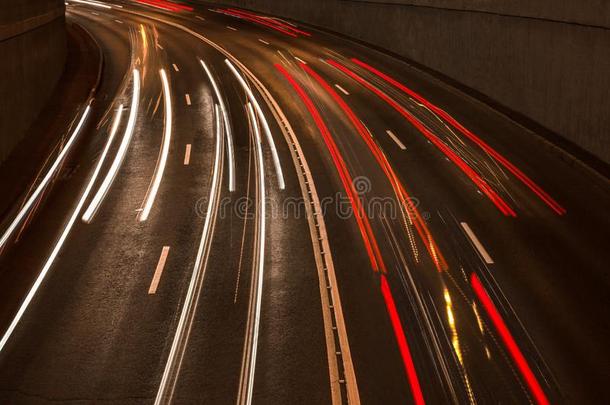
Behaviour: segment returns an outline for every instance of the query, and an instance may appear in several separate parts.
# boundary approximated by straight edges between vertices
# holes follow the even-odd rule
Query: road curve
[[[609,278],[610,192],[607,180],[569,162],[564,155],[518,124],[403,61],[314,28],[244,10],[161,0],[112,1],[67,0],[67,19],[86,28],[100,44],[106,64],[96,97],[74,114],[79,125],[66,132],[74,137],[52,156],[43,180],[1,224],[0,269],[0,403],[98,402],[123,403],[306,403],[600,403],[610,401],[607,391]]]

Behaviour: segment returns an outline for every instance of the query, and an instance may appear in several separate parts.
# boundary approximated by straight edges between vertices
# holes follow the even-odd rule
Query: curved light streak
[[[203,60],[199,59],[199,60],[211,83],[219,103],[223,118],[225,133],[227,137],[227,156],[229,160],[229,191],[231,192],[235,191],[235,166],[233,142],[231,129],[228,117],[227,109],[216,82],[209,68]]]
[[[134,130],[138,109],[140,90],[140,74],[138,70],[134,68],[133,73],[133,92],[129,116],[127,126],[122,140],[114,160],[100,187],[82,217],[82,220],[87,223],[90,223],[106,195],[115,178],[118,171],[123,161],[130,143]]]
[[[215,160],[205,221],[193,271],[176,330],[168,358],[154,403],[156,405],[170,403],[186,346],[190,329],[195,312],[200,291],[205,275],[212,239],[218,205],[219,189],[219,184],[222,173],[222,148],[223,148],[219,108],[215,104],[216,120],[216,143]]]
[[[275,168],[278,180],[279,187],[282,191],[285,187],[285,184],[282,170],[275,144],[267,121],[257,100],[243,78],[231,62],[227,59],[224,61],[235,76],[246,93],[247,97],[254,106],[257,115],[260,120],[268,142],[270,147]]]
[[[259,332],[262,302],[262,296],[264,273],[266,226],[265,186],[264,164],[262,150],[262,141],[259,127],[254,110],[251,103],[247,103],[247,107],[248,113],[254,130],[255,140],[255,150],[257,155],[259,192],[258,195],[259,199],[258,203],[259,211],[258,213],[260,224],[258,228],[256,265],[257,269],[255,305],[254,314],[254,324],[252,334],[252,340],[249,360],[247,388],[245,402],[246,405],[251,405],[253,392]]]
[[[37,278],[33,284],[8,328],[0,341],[0,353],[3,350],[6,344],[41,285],[63,245],[79,215],[100,171],[109,149],[115,134],[123,111],[123,106],[121,105],[116,113],[112,129],[106,144],[95,169],[77,205],[54,247]]]
[[[162,147],[160,157],[154,176],[152,185],[147,196],[142,210],[139,219],[142,222],[147,220],[155,200],[164,172],[169,152],[172,129],[172,107],[171,96],[168,78],[164,69],[160,69],[160,74],[162,82],[164,102],[165,106],[165,120]]]
[[[90,105],[87,105],[81,117],[81,118],[72,134],[43,179],[36,189],[31,195],[3,234],[0,240],[0,249],[3,248],[6,243],[19,224],[47,185],[66,155],[70,150],[82,128],[83,125],[90,111]]]

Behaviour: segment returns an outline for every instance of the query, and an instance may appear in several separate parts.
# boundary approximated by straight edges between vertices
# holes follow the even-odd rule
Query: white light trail
[[[247,103],[247,110],[254,130],[255,140],[255,150],[257,155],[259,192],[259,196],[258,207],[259,211],[258,216],[260,223],[258,229],[258,235],[257,239],[258,247],[258,253],[256,257],[257,275],[256,279],[254,321],[248,371],[247,392],[245,402],[246,405],[251,405],[252,401],[257,353],[262,302],[262,297],[264,274],[266,230],[265,184],[264,165],[262,150],[262,140],[256,116],[251,103]]]
[[[107,193],[123,161],[130,143],[134,130],[138,109],[140,90],[140,75],[138,69],[133,69],[133,92],[129,116],[126,129],[122,140],[114,160],[109,170],[100,187],[82,217],[82,220],[89,224]]]
[[[70,0],[70,2],[84,4],[100,8],[108,9],[112,9],[112,6],[105,4],[100,3],[86,0]]]
[[[165,119],[164,132],[161,152],[157,167],[155,171],[153,182],[145,201],[139,220],[142,222],[147,220],[155,200],[164,172],[169,152],[172,130],[172,107],[171,96],[168,78],[164,69],[160,69],[160,74],[163,87],[163,93],[165,109]]]
[[[122,114],[123,106],[121,105],[116,113],[111,132],[95,169],[77,205],[70,218],[38,276],[25,298],[8,328],[4,334],[0,343],[0,353],[6,344],[38,290],[62,247],[72,228],[77,219],[82,208],[91,190],[100,171],[109,149],[115,134]]]
[[[241,75],[229,60],[225,58],[225,62],[235,76],[246,93],[248,98],[253,105],[258,117],[261,122],[268,142],[270,147],[278,181],[280,190],[285,189],[285,184],[282,170],[278,155],[272,135],[267,121],[257,100]]]
[[[222,173],[222,134],[220,114],[218,105],[215,105],[216,125],[216,143],[215,160],[205,221],[193,271],[169,354],[154,404],[157,405],[171,403],[171,399],[186,346],[190,329],[194,316],[201,287],[205,274],[211,245],[219,194],[219,184]]]
[[[90,105],[87,105],[74,131],[54,162],[41,182],[25,203],[4,233],[3,234],[0,240],[0,249],[3,248],[6,243],[19,224],[23,219],[29,210],[36,201],[53,176],[56,172],[66,155],[70,150],[76,139],[90,111]]]
[[[199,60],[211,83],[217,98],[222,114],[226,137],[227,135],[227,156],[229,160],[229,191],[232,192],[235,190],[235,166],[233,142],[231,129],[227,111],[225,104],[215,80],[209,68],[203,60],[199,59]]]

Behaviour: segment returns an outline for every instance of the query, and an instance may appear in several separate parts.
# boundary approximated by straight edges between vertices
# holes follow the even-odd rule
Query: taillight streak
[[[409,216],[413,215],[416,219],[411,221],[414,225],[429,253],[435,265],[439,271],[446,270],[447,264],[436,243],[433,239],[425,223],[421,217],[411,198],[393,170],[386,157],[368,133],[361,121],[347,104],[329,84],[318,74],[306,64],[301,63],[300,67],[318,82],[337,103],[348,117],[359,134],[365,142],[388,178],[396,195],[401,202],[407,206],[407,213]]]
[[[480,138],[465,127],[444,110],[432,103],[416,92],[395,80],[391,77],[363,62],[355,58],[351,61],[401,90],[424,105],[436,114],[442,118],[504,166],[510,172],[522,182],[551,208],[555,212],[559,215],[564,215],[567,211],[539,186],[518,168]]]
[[[521,351],[496,307],[476,274],[472,272],[471,279],[471,284],[475,294],[481,303],[484,309],[492,322],[514,361],[518,369],[525,381],[536,401],[540,405],[548,405],[549,401]]]
[[[329,59],[327,63],[341,71],[374,93],[392,107],[405,118],[414,126],[447,157],[467,175],[471,180],[492,202],[504,215],[509,216],[516,217],[515,211],[491,188],[487,182],[460,157],[408,111],[387,95],[361,77],[344,66],[333,60]]]
[[[351,204],[372,267],[375,272],[380,270],[385,273],[386,269],[368,219],[365,214],[359,199],[355,194],[352,181],[344,161],[330,133],[319,112],[308,95],[300,85],[281,64],[275,64],[275,66],[289,82],[302,100],[315,122],[321,134],[338,172],[343,185]]]

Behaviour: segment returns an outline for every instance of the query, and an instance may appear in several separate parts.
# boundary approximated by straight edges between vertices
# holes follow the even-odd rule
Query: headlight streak
[[[0,240],[0,249],[2,249],[17,227],[32,206],[36,201],[51,179],[61,164],[77,138],[90,111],[90,104],[88,104],[85,109],[77,126],[70,137],[68,141],[63,148],[41,182],[25,203],[4,233],[3,234]]]
[[[155,400],[154,405],[170,404],[190,333],[190,329],[195,315],[198,301],[205,276],[209,254],[211,247],[218,208],[220,189],[220,181],[222,174],[223,139],[219,107],[215,104],[216,142],[215,159],[206,216],[191,278],[169,354]]]
[[[154,174],[153,181],[145,199],[145,202],[139,217],[139,221],[143,222],[147,220],[155,200],[164,172],[169,152],[171,142],[172,126],[172,104],[169,83],[165,70],[161,68],[160,73],[162,82],[165,110],[164,131],[159,160]]]
[[[258,102],[254,96],[251,90],[246,83],[244,79],[231,62],[225,58],[225,62],[236,78],[246,93],[248,98],[254,107],[257,115],[260,120],[270,148],[278,180],[279,188],[282,190],[286,189],[282,170],[275,144],[267,121]]]
[[[134,68],[133,73],[133,92],[129,116],[127,126],[122,140],[114,160],[107,174],[94,197],[82,217],[82,220],[86,223],[90,223],[99,208],[102,201],[106,195],[124,159],[134,131],[138,108],[140,92],[140,74],[138,70]]]
[[[4,349],[5,345],[27,309],[49,271],[78,217],[81,210],[98,176],[116,132],[123,110],[122,104],[116,113],[112,128],[104,149],[85,189],[78,203],[69,220],[46,261],[41,271],[33,284],[8,328],[4,334],[0,343],[0,353]]]
[[[235,166],[234,153],[233,140],[230,122],[228,116],[227,109],[224,102],[224,99],[221,94],[216,81],[206,63],[201,58],[199,60],[211,83],[222,112],[225,132],[227,139],[227,154],[229,161],[229,191],[231,192],[235,191]]]
[[[247,103],[247,108],[248,114],[254,134],[254,141],[256,157],[256,161],[258,168],[258,198],[257,229],[258,233],[256,238],[257,250],[255,253],[255,268],[256,272],[252,279],[255,283],[252,287],[252,291],[255,291],[254,302],[254,311],[250,313],[250,317],[253,321],[253,325],[250,339],[251,344],[250,349],[245,351],[249,354],[247,364],[243,364],[242,368],[246,370],[248,375],[245,388],[243,379],[240,383],[241,386],[238,400],[238,404],[251,405],[254,383],[260,322],[264,273],[266,227],[265,184],[264,163],[262,151],[262,142],[258,120],[251,103]],[[241,395],[245,392],[245,398]]]
[[[108,9],[112,9],[112,6],[105,4],[100,3],[92,1],[84,0],[68,0],[72,3],[76,3],[88,5],[100,8]]]
[[[180,24],[161,18],[148,15],[147,17],[161,23],[178,29],[200,40],[215,49],[229,59],[245,73],[258,89],[271,110],[281,130],[287,145],[292,145],[291,149],[297,174],[300,166],[304,172],[300,182],[307,179],[310,195],[302,187],[303,197],[307,199],[311,194],[313,205],[319,214],[322,211],[315,187],[314,181],[308,168],[307,161],[303,153],[298,139],[285,115],[270,92],[252,72],[228,51],[206,37]],[[358,405],[360,403],[358,387],[354,370],[344,317],[338,288],[332,288],[331,292],[336,320],[336,327],[335,332],[338,336],[341,353],[341,361],[345,370],[344,375],[347,392],[347,398],[350,404]],[[319,246],[319,238],[322,238],[327,268],[321,268],[319,263],[316,264],[320,276],[325,277],[321,272],[327,272],[333,286],[337,286],[330,248],[325,225],[322,215],[316,215],[320,227],[314,227],[312,217],[308,218],[313,246]],[[333,372],[332,363],[329,359],[329,373],[331,380],[331,386],[339,383],[337,372]],[[126,10],[122,11],[135,15],[143,15],[141,13]],[[339,403],[333,395],[333,405]],[[334,354],[332,350],[328,355]],[[329,344],[326,351],[330,349]]]

